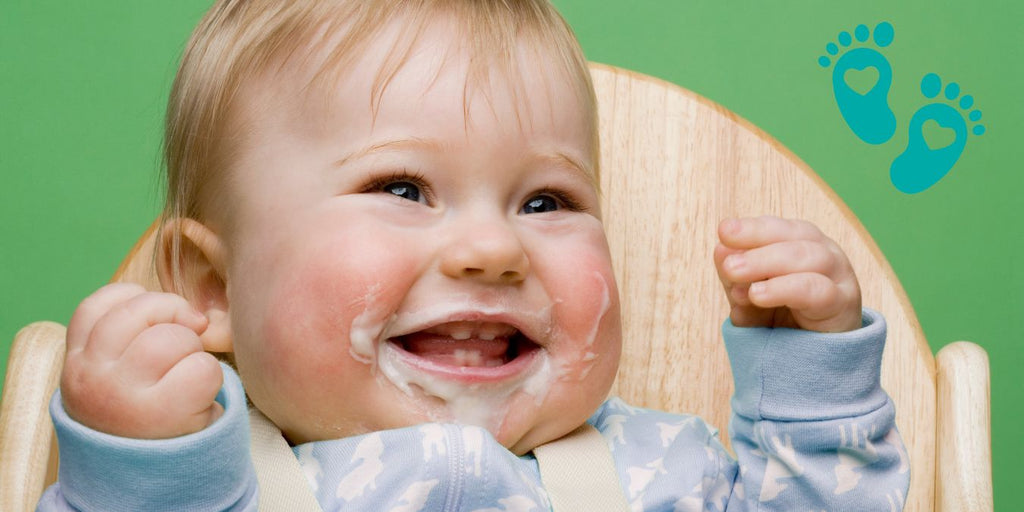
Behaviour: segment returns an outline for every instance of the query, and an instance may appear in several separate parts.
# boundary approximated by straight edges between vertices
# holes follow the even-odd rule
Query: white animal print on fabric
[[[359,461],[360,465],[346,475],[340,482],[337,488],[336,496],[347,501],[363,495],[368,490],[376,489],[375,480],[384,470],[384,466],[380,459],[383,452],[383,445],[380,434],[376,433],[365,437],[356,448],[351,462]]]
[[[850,431],[848,436],[846,426],[839,427],[841,441],[838,453],[839,464],[834,469],[837,485],[834,494],[839,495],[850,491],[856,488],[861,478],[859,468],[872,463],[878,459],[877,451],[871,441],[877,429],[871,425],[870,430],[866,430],[856,423],[849,424]]]
[[[788,485],[780,481],[803,473],[803,468],[796,460],[796,455],[790,435],[785,435],[785,443],[778,436],[773,436],[770,441],[771,453],[766,453],[761,450],[751,451],[754,455],[767,458],[764,477],[759,498],[759,502],[768,502],[778,497],[780,493],[786,489]]]
[[[903,508],[905,504],[904,499],[903,493],[900,489],[896,489],[885,495],[889,503],[889,512],[900,512]]]
[[[424,462],[428,462],[435,457],[443,458],[446,452],[445,437],[445,432],[443,426],[434,423],[422,425],[420,429],[423,435],[422,447],[423,445]]]
[[[704,512],[704,504],[701,485],[698,485],[691,490],[690,494],[676,501],[673,506],[673,512]]]
[[[681,422],[672,424],[659,422],[655,424],[659,429],[662,447],[668,447],[676,438],[684,428],[693,424],[696,418],[691,417]]]
[[[706,476],[691,490],[690,494],[676,501],[673,506],[673,512],[704,512],[709,511],[724,512],[731,493],[732,483],[729,479],[723,478],[721,474]]]
[[[618,444],[625,445],[626,441],[624,435],[624,425],[627,420],[626,416],[618,414],[608,416],[604,421],[601,430],[602,435],[607,439],[610,445]]]
[[[891,446],[897,453],[900,461],[898,469],[899,474],[903,474],[909,471],[909,457],[906,449],[897,431],[895,430],[889,430],[886,434],[884,438],[885,443]]]
[[[736,499],[742,501],[746,501],[746,495],[745,490],[744,481],[745,480],[741,479],[734,483],[732,490],[732,496]]]
[[[482,473],[482,469],[483,433],[483,429],[476,427],[465,427],[463,430],[463,438],[464,448],[467,460],[472,459],[472,465],[467,467],[467,471],[479,478]]]
[[[389,512],[419,512],[423,511],[431,492],[438,484],[440,480],[435,479],[431,480],[415,482],[409,486],[399,499],[399,505],[391,508]]]
[[[723,474],[718,473],[711,477],[705,477],[704,482],[704,486],[708,500],[709,507],[713,507],[713,510],[720,511],[724,511],[728,503],[732,489],[733,482],[729,479],[725,478]]]
[[[606,406],[608,409],[634,416],[643,411],[643,409],[629,405],[619,398],[613,397],[606,402]]]
[[[654,479],[657,474],[668,474],[664,466],[663,458],[658,458],[648,463],[642,467],[631,467],[626,471],[629,477],[628,496],[634,509],[640,506],[639,510],[643,510],[641,502],[643,497],[643,493]]]
[[[319,482],[318,477],[323,475],[320,462],[313,454],[314,445],[308,443],[298,447],[297,458],[303,473],[310,487],[314,494],[319,490]]]

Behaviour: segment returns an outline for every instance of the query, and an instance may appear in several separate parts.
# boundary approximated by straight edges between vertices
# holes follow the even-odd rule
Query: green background
[[[966,2],[916,0],[900,2],[744,1],[695,1],[597,2],[593,0],[556,0],[592,60],[630,68],[675,82],[719,102],[770,133],[819,172],[867,226],[902,280],[934,350],[954,340],[973,340],[989,351],[992,375],[992,431],[996,503],[1005,508],[1018,501],[1012,486],[1023,478],[1024,443],[1021,437],[1024,353],[1019,346],[1024,319],[1024,215],[1020,216],[1024,121],[1024,38],[1019,30],[1024,4],[1009,0]],[[161,194],[157,177],[162,111],[178,58],[190,31],[209,4],[208,0],[80,2],[7,0],[0,5],[0,359],[6,361],[10,340],[21,325],[46,318],[66,323],[77,302],[106,281],[128,249],[156,215]],[[925,102],[919,91],[920,78],[929,71],[960,84],[984,113],[985,135],[970,137],[962,157],[947,177],[927,191],[910,196],[897,191],[888,180],[889,163],[906,147],[908,119]],[[895,71],[889,100],[898,121],[897,133],[887,144],[871,146],[858,140],[842,120],[831,91],[831,71],[816,64],[826,44],[862,22],[872,27],[885,19],[895,26],[895,42],[883,51]],[[943,133],[927,133],[929,141],[941,140]]]

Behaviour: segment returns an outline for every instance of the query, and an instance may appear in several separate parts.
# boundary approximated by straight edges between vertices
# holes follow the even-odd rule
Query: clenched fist
[[[223,374],[216,357],[204,351],[199,336],[207,328],[207,319],[178,294],[148,292],[135,284],[109,284],[81,302],[70,320],[67,333],[67,352],[61,382],[61,392],[64,408],[71,418],[95,430],[122,437],[145,439],[171,438],[199,431],[212,424],[224,411],[215,400],[223,381]]]

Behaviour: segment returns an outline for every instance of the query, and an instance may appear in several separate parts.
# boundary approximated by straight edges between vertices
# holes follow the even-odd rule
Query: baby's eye
[[[407,181],[399,181],[384,185],[381,189],[385,192],[414,202],[420,202],[423,195],[417,185]]]
[[[361,188],[361,193],[378,193],[391,195],[414,202],[426,204],[430,199],[430,192],[422,177],[418,175],[401,171],[395,173],[380,176],[372,179]]]
[[[564,210],[575,212],[586,212],[587,208],[575,199],[573,195],[564,191],[556,189],[545,189],[535,193],[523,204],[520,213],[526,214],[543,213]]]
[[[526,201],[522,208],[522,213],[528,214],[554,211],[559,209],[559,203],[556,199],[548,195],[537,195]]]

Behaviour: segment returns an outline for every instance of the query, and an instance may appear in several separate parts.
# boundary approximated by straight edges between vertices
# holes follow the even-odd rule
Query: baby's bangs
[[[382,99],[389,85],[408,61],[424,33],[439,23],[452,30],[456,46],[448,49],[451,55],[469,54],[470,58],[466,88],[466,110],[472,94],[479,92],[487,97],[495,85],[506,86],[515,97],[520,89],[521,75],[516,68],[520,60],[517,54],[523,47],[538,59],[553,59],[563,76],[545,76],[545,80],[568,80],[574,84],[581,103],[591,111],[595,101],[587,63],[569,26],[546,0],[384,0],[371,2],[359,2],[360,8],[343,16],[332,16],[316,33],[325,41],[330,40],[333,47],[308,87],[326,91],[333,90],[346,71],[354,66],[370,44],[380,44],[378,37],[391,22],[403,24],[396,37],[387,41],[390,45],[378,70],[369,100],[374,114],[379,111]],[[498,78],[502,84],[491,83]],[[316,47],[319,40],[309,46]],[[443,63],[436,72],[443,70]]]

